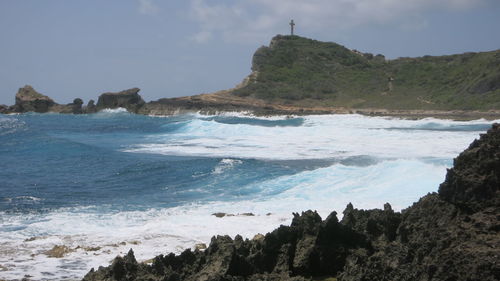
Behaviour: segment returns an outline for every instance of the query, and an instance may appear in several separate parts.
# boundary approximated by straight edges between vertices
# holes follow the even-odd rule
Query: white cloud
[[[427,11],[436,10],[459,10],[482,4],[489,0],[235,0],[231,1],[219,0],[190,0],[190,13],[191,19],[199,23],[200,33],[192,37],[204,40],[194,40],[201,43],[216,37],[221,37],[224,41],[253,42],[257,39],[267,38],[277,33],[287,33],[289,29],[288,22],[292,17],[297,24],[296,29],[299,35],[301,31],[312,32],[325,29],[329,32],[344,31],[357,26],[373,24],[395,24],[406,30],[413,30],[426,28],[426,19],[420,15]],[[417,21],[408,21],[408,18],[420,19]]]
[[[139,2],[139,12],[144,15],[153,15],[157,13],[158,13],[159,9],[153,1],[154,0],[138,0]]]

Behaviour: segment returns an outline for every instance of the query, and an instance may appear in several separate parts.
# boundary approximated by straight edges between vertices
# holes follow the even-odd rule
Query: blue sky
[[[253,52],[261,45],[267,45],[274,35],[290,33],[288,23],[292,17],[296,23],[296,34],[319,40],[336,42],[352,49],[384,55],[389,58],[408,56],[437,55],[500,49],[500,0],[225,0],[105,0],[0,0],[0,104],[12,104],[18,88],[28,84],[60,103],[69,103],[76,97],[83,98],[85,103],[90,99],[97,99],[100,93],[139,87],[145,100],[205,93],[233,87],[249,74]]]

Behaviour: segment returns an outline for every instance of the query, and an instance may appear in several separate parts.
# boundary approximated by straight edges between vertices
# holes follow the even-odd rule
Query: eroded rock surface
[[[145,103],[141,96],[137,93],[141,90],[138,88],[134,88],[126,90],[112,93],[113,92],[104,93],[99,96],[98,101],[96,106],[97,110],[100,110],[108,108],[112,109],[119,108],[126,108],[128,111],[136,113]]]
[[[463,152],[454,161],[454,167],[448,171],[445,182],[440,185],[439,192],[441,198],[460,207],[464,211],[474,212],[487,207],[491,207],[500,206],[500,196],[499,192],[500,184],[500,141],[500,131],[497,123],[488,134],[482,136],[480,140],[476,140]]]
[[[48,112],[50,107],[51,107],[57,104],[50,98],[38,92],[30,85],[27,85],[19,89],[15,97],[15,101],[14,110],[16,112],[34,112],[43,113]]]

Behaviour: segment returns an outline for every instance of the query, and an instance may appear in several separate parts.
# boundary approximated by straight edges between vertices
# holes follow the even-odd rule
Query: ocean
[[[491,125],[492,121],[480,120],[463,122],[433,119],[412,120],[354,115],[291,116],[259,117],[243,114],[200,115],[194,114],[165,117],[154,117],[130,114],[121,108],[88,115],[26,114],[0,116],[0,280],[79,280],[93,267],[106,266],[117,255],[124,255],[131,247],[139,261],[145,261],[159,254],[176,253],[200,243],[208,243],[214,234],[240,235],[250,239],[257,233],[263,234],[291,221],[292,213],[314,209],[324,218],[334,210],[341,219],[343,209],[351,201],[356,208],[382,208],[387,201],[396,210],[404,209],[429,192],[436,192],[454,158]],[[53,257],[48,253],[57,245],[65,254],[61,257]],[[215,217],[213,213],[227,213],[223,218]]]

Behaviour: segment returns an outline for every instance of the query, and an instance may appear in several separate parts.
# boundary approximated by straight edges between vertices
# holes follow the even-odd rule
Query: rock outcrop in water
[[[8,112],[9,111],[9,107],[7,105],[1,104],[0,105],[0,114],[4,114]]]
[[[96,104],[95,106],[95,101],[91,99],[88,103],[84,109],[84,112],[87,113],[96,113],[97,111]]]
[[[31,85],[27,85],[22,88],[20,88],[16,95],[16,103],[12,106],[0,105],[0,114],[33,112],[42,113],[50,112],[72,114],[93,113],[106,108],[116,108],[121,107],[125,108],[130,112],[137,113],[138,111],[145,103],[141,96],[138,93],[141,89],[134,88],[115,93],[104,93],[100,95],[97,105],[95,104],[94,100],[90,100],[86,106],[83,106],[83,100],[79,98],[75,98],[72,103],[66,104],[59,104],[49,97],[38,92]]]
[[[120,108],[125,108],[130,112],[137,113],[140,107],[144,105],[145,103],[141,96],[137,93],[141,90],[138,87],[114,93],[110,92],[101,94],[98,99],[97,105],[96,106],[97,110],[101,110],[106,108],[110,108],[112,109],[122,107]]]
[[[282,226],[263,237],[257,237],[252,240],[244,240],[239,235],[233,239],[227,236],[213,237],[209,247],[204,251],[188,249],[179,255],[170,254],[155,257],[151,265],[138,263],[131,250],[125,257],[117,257],[109,267],[100,267],[97,271],[93,269],[82,279],[86,281],[109,280],[330,280],[334,277],[338,280],[458,280],[500,280],[500,221],[499,191],[500,187],[500,125],[497,124],[456,158],[454,168],[449,170],[445,181],[440,187],[439,192],[426,195],[413,205],[400,213],[392,210],[389,204],[384,205],[384,210],[357,210],[350,203],[345,210],[343,219],[339,223],[335,211],[324,220],[315,212],[311,211],[295,214],[291,226]]]
[[[52,99],[34,90],[33,86],[27,85],[19,89],[15,97],[15,104],[13,108],[15,112],[34,112],[43,113],[48,112],[50,108],[56,104]]]

